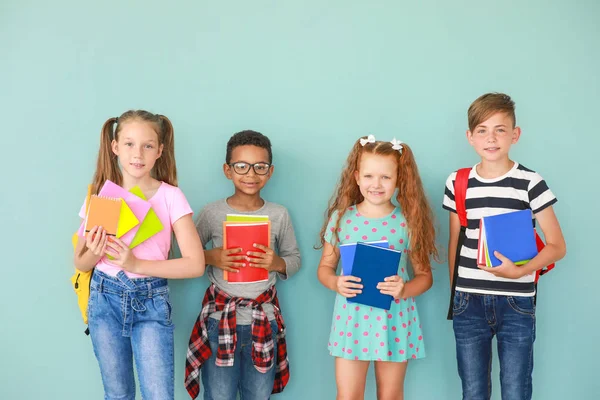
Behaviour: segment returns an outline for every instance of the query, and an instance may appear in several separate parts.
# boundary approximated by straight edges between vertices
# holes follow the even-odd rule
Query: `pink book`
[[[107,197],[114,197],[123,198],[133,213],[139,221],[143,221],[151,208],[150,202],[142,199],[134,194],[128,191],[108,179],[100,190],[99,195]],[[130,245],[141,224],[138,224],[120,238],[125,244]]]

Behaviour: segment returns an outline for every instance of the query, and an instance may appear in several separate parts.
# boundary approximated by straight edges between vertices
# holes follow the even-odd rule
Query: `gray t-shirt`
[[[276,254],[284,260],[286,265],[286,274],[270,272],[268,281],[245,284],[230,284],[223,277],[223,270],[208,264],[206,272],[211,282],[231,296],[254,299],[276,283],[277,277],[283,280],[288,279],[300,269],[300,254],[297,244],[291,220],[286,208],[281,205],[266,201],[260,209],[250,212],[239,211],[228,205],[226,198],[206,205],[199,214],[196,224],[203,246],[207,249],[221,247],[223,238],[222,233],[222,224],[228,214],[259,215],[267,215],[271,223],[271,242],[270,247],[275,250]],[[249,325],[252,321],[252,315],[251,308],[237,307],[237,325]],[[263,308],[270,321],[275,318],[272,305],[266,303]],[[209,315],[213,318],[220,319],[221,311]],[[213,244],[208,247],[209,243]]]

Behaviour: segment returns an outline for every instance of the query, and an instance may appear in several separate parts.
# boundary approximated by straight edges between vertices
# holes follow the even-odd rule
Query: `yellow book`
[[[265,222],[269,220],[268,216],[266,215],[255,215],[235,214],[227,214],[226,219],[227,222]]]
[[[139,224],[139,221],[125,201],[121,199],[122,205],[121,203],[121,208],[116,237],[120,238],[132,229]]]
[[[161,231],[164,227],[158,216],[154,210],[151,207],[146,216],[142,222],[131,243],[129,248],[133,248],[140,244],[157,233]],[[140,188],[136,186],[129,190],[130,192],[144,200],[147,200]]]

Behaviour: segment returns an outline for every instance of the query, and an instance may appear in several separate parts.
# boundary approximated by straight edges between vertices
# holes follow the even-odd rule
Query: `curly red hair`
[[[439,256],[435,240],[436,235],[433,212],[427,199],[412,151],[407,144],[402,143],[402,153],[392,148],[391,142],[378,141],[361,146],[359,138],[354,145],[348,157],[340,179],[328,207],[325,220],[320,232],[320,248],[325,244],[324,235],[329,221],[337,210],[337,218],[334,231],[335,239],[339,241],[338,230],[342,216],[350,206],[361,203],[364,199],[356,182],[354,172],[359,170],[360,160],[363,153],[375,154],[385,156],[395,156],[398,168],[396,199],[407,222],[409,233],[412,261],[426,269],[430,269],[430,256],[439,262]]]

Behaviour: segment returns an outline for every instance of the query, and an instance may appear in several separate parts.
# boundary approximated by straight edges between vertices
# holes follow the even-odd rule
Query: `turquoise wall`
[[[513,158],[540,172],[560,200],[555,208],[568,244],[568,255],[542,283],[538,304],[534,381],[534,399],[591,399],[600,397],[600,381],[597,377],[598,346],[593,338],[599,332],[597,285],[600,275],[594,250],[599,215],[594,208],[599,197],[597,167],[592,161],[600,146],[596,115],[600,104],[599,3],[595,1],[378,1],[185,1],[175,2],[107,0],[103,2],[7,0],[0,3],[0,87],[2,192],[0,199],[3,285],[0,291],[0,399],[101,399],[103,395],[99,371],[69,283],[72,270],[70,237],[78,224],[77,213],[94,170],[102,122],[131,108],[143,108],[169,116],[174,123],[180,185],[194,209],[231,193],[232,187],[221,173],[226,141],[232,133],[249,127],[267,134],[273,141],[276,172],[263,194],[267,199],[285,204],[292,215],[303,257],[303,267],[297,276],[279,286],[287,323],[292,376],[289,386],[277,399],[332,399],[335,395],[333,360],[326,350],[334,294],[320,286],[315,275],[320,253],[313,250],[326,206],[346,156],[355,138],[371,132],[381,139],[396,137],[412,145],[438,220],[440,248],[447,246],[447,213],[441,209],[444,181],[451,171],[478,161],[464,136],[467,106],[481,93],[501,90],[514,97],[523,134],[513,151]],[[418,299],[429,357],[410,364],[406,381],[406,399],[458,399],[460,394],[451,324],[445,320],[448,292],[447,266],[434,264],[434,287]],[[176,330],[176,397],[184,400],[183,371],[187,340],[207,284],[206,278],[171,282]],[[370,371],[366,399],[375,399],[374,376]],[[494,399],[499,399],[497,361],[494,365]]]

